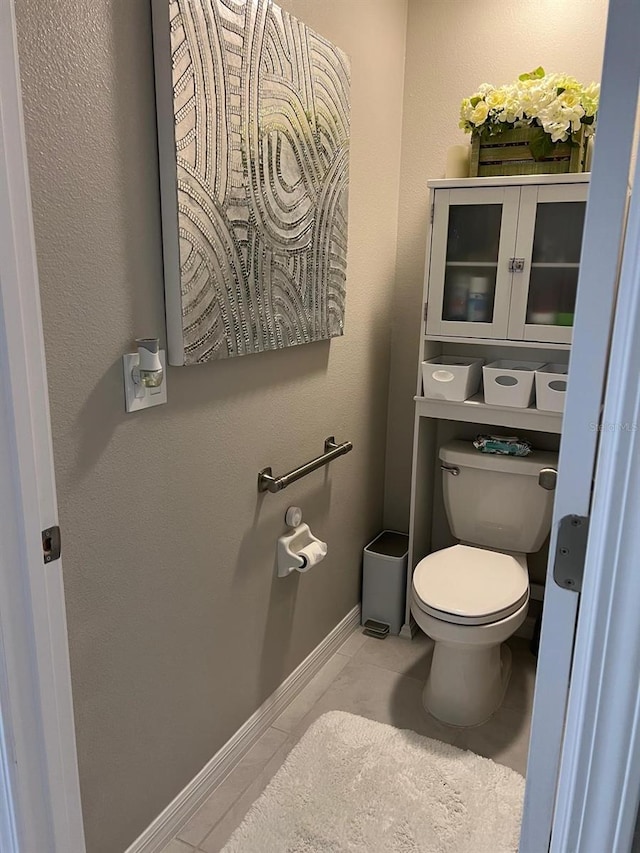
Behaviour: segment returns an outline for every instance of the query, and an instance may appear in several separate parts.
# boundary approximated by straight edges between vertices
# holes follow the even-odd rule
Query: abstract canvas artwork
[[[350,101],[350,65],[345,53],[269,0],[153,0],[154,31],[169,362],[187,365],[312,342],[343,334],[346,278]]]

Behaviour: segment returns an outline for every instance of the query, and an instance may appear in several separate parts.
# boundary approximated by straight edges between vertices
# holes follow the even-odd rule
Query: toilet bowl
[[[529,601],[529,582],[525,555],[510,555],[462,545],[457,545],[430,555],[419,563],[414,574],[412,589],[412,613],[418,625],[435,643],[430,672],[423,693],[423,703],[426,710],[438,719],[451,725],[470,726],[482,724],[501,706],[511,673],[511,654],[509,648],[500,645],[517,630],[526,618]]]
[[[455,441],[441,447],[445,507],[452,532],[461,543],[427,555],[416,566],[412,580],[411,612],[418,626],[435,641],[430,671],[423,692],[423,703],[426,710],[441,721],[456,726],[473,726],[482,724],[501,706],[508,684],[511,671],[511,652],[503,643],[525,622],[529,603],[529,580],[526,554],[539,550],[550,530],[553,495],[549,474],[557,465],[557,453],[539,452],[525,458],[491,456],[479,453],[469,442]]]

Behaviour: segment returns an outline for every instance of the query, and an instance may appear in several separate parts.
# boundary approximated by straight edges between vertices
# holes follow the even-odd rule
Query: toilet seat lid
[[[419,562],[412,577],[415,602],[427,613],[448,622],[478,625],[498,621],[516,612],[529,597],[529,580],[525,555],[507,554],[464,545],[456,545],[429,555]]]

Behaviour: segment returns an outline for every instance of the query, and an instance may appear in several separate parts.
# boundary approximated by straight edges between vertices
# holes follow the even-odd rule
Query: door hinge
[[[424,307],[423,318],[425,323],[427,322],[428,308],[428,304],[426,303],[425,302]]]
[[[433,203],[430,208],[430,223],[433,224],[434,220],[434,209],[435,205]]]
[[[59,526],[53,526],[42,531],[42,546],[44,563],[47,564],[60,558],[61,554],[61,534]]]
[[[525,264],[525,258],[514,258],[509,258],[508,267],[509,272],[523,272]]]
[[[585,516],[573,515],[567,515],[562,518],[559,525],[553,571],[554,579],[558,586],[576,592],[580,592],[582,588],[589,524],[589,518]]]

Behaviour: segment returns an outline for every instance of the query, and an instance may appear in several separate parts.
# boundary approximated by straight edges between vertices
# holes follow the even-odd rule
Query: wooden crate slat
[[[568,161],[547,161],[543,162],[529,161],[523,161],[515,164],[488,164],[482,166],[480,173],[477,177],[489,177],[502,176],[527,175],[566,174],[568,171]]]
[[[502,147],[489,147],[480,149],[479,163],[492,163],[504,161],[521,160],[536,162],[532,154],[528,145],[511,145]],[[562,147],[564,148],[554,150],[549,157],[545,157],[544,160],[570,160],[572,151],[571,146]]]
[[[542,160],[536,161],[530,151],[529,145],[534,129],[526,127],[505,131],[482,142],[479,137],[472,138],[470,165],[470,176],[503,176],[523,174],[559,174],[571,172],[579,172],[584,170],[586,150],[586,140],[583,127],[573,139],[579,144],[556,143],[550,155]]]

